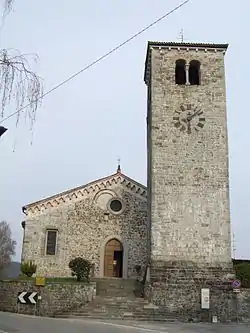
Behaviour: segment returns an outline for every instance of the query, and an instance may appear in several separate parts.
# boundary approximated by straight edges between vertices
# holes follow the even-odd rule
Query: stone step
[[[105,291],[109,290],[110,291],[122,291],[131,292],[137,288],[137,286],[128,287],[118,286],[120,287],[104,286],[101,287],[99,286],[98,285],[96,289],[98,293],[100,291]]]
[[[111,290],[132,290],[136,288],[136,285],[127,286],[121,285],[114,285],[116,286],[105,284],[107,285],[97,285],[97,290],[108,290],[106,289]]]
[[[137,287],[136,285],[131,286],[127,287],[129,286],[108,286],[110,285],[102,286],[98,286],[97,284],[96,290],[97,292],[106,291],[115,291],[119,292],[117,291],[133,292]]]
[[[130,317],[138,317],[151,318],[156,316],[161,317],[163,316],[166,317],[165,311],[154,307],[147,301],[141,298],[130,299],[124,298],[105,298],[98,296],[91,302],[84,306],[71,312],[70,315],[86,316],[93,315],[93,316],[100,315],[108,317],[123,317],[124,315]]]
[[[106,301],[100,300],[102,301],[96,302],[97,301],[92,302],[87,305],[84,306],[87,307],[94,307],[99,306],[114,307],[127,306],[127,307],[131,306],[136,307],[141,307],[148,304],[148,303],[141,301],[137,301],[136,299],[133,303],[133,300],[127,300],[126,302],[124,301],[120,301],[114,302],[116,301],[111,300],[107,302],[107,299]]]
[[[129,309],[128,310],[138,311],[149,312],[153,310],[154,309],[148,309],[142,305],[122,304],[118,305],[112,304],[113,305],[99,304],[95,304],[97,305],[92,305],[87,307],[83,307],[78,309],[74,309],[74,312],[80,312],[84,311],[85,312],[98,310],[103,309],[106,311],[110,310],[111,311],[116,311]]]
[[[119,299],[117,301],[114,299],[102,299],[101,296],[98,300],[98,298],[84,306],[78,309],[75,309],[69,313],[57,315],[57,317],[66,318],[82,318],[105,319],[105,320],[112,319],[119,319],[153,321],[175,321],[179,319],[177,318],[170,313],[160,309],[151,308],[148,302],[144,300],[134,301],[126,301]]]
[[[111,279],[96,279],[96,296],[94,300],[79,308],[67,313],[60,315],[63,317],[70,317],[74,316],[81,317],[111,319],[109,318],[121,319],[126,318],[126,319],[149,320],[157,320],[161,318],[169,318],[172,320],[171,316],[166,316],[165,312],[156,312],[155,308],[150,307],[150,304],[144,298],[136,297],[135,291],[138,286],[137,280]]]
[[[157,317],[174,317],[170,314],[166,316],[166,312],[154,312],[156,313],[145,311],[134,311],[131,309],[120,309],[116,311],[108,311],[105,309],[96,309],[92,311],[72,311],[69,315],[81,316],[96,315],[101,315],[109,317],[110,316],[117,316],[142,317],[148,318]]]
[[[108,289],[104,290],[96,290],[96,294],[98,295],[109,296],[121,295],[121,298],[123,294],[124,298],[126,296],[133,295],[135,294],[135,290],[131,289],[133,290],[125,290],[119,289],[121,290],[117,289],[118,290],[112,289]]]
[[[140,297],[135,297],[133,296],[130,298],[126,296],[119,296],[115,297],[111,296],[108,295],[104,297],[102,296],[97,295],[95,299],[99,301],[102,300],[105,302],[111,302],[113,299],[116,302],[126,302],[126,301],[130,302],[137,300],[135,301],[141,302],[145,301],[145,299]]]
[[[135,315],[123,315],[117,316],[117,314],[113,315],[108,314],[80,314],[74,315],[72,314],[67,316],[63,315],[59,315],[56,317],[61,318],[78,319],[82,318],[95,319],[103,319],[108,320],[112,319],[121,320],[127,320],[146,321],[157,321],[172,322],[176,322],[181,319],[164,316],[155,315],[155,316]]]
[[[125,297],[131,297],[135,295],[136,291],[138,288],[138,283],[136,280],[132,279],[99,279],[95,278],[96,286],[96,294],[102,296],[107,297],[105,296],[118,297],[116,296]]]
[[[120,285],[129,286],[133,285],[137,283],[137,280],[133,279],[94,279],[93,282],[95,282],[100,285],[109,285],[118,286]]]
[[[99,282],[102,283],[109,283],[120,284],[118,283],[123,284],[128,284],[135,283],[137,280],[133,278],[124,279],[122,278],[111,278],[107,277],[109,278],[92,278],[91,281],[99,283]]]

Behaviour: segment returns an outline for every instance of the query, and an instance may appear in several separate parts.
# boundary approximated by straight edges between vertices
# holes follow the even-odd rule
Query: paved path
[[[0,312],[0,333],[250,333],[250,325],[221,325],[215,324],[211,325],[209,324],[205,325],[195,324],[174,324],[154,323],[138,322],[112,321],[104,322],[95,320],[75,319],[55,319],[12,314]]]

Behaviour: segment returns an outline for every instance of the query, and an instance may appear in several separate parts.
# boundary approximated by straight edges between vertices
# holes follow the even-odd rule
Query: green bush
[[[238,279],[241,281],[242,287],[249,288],[250,288],[250,264],[248,263],[236,263],[235,262],[234,267],[236,274],[237,279]]]
[[[83,258],[79,257],[76,258],[71,260],[69,264],[69,267],[72,271],[72,276],[76,276],[77,280],[78,281],[82,280],[83,281],[89,282],[90,277],[90,273],[92,266],[91,262]]]
[[[37,264],[36,266],[31,260],[26,262],[25,262],[21,264],[21,272],[25,275],[29,277],[33,277],[31,276],[36,273],[37,268]]]

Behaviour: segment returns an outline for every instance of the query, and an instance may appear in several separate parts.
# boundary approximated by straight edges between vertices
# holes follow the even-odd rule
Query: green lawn
[[[75,279],[77,278],[71,277],[46,277],[45,279],[46,283],[50,282],[59,283],[84,283],[84,281],[80,281],[80,282]],[[22,275],[16,278],[11,278],[3,279],[6,281],[34,281],[35,283],[36,278],[34,277],[28,277],[24,275]]]

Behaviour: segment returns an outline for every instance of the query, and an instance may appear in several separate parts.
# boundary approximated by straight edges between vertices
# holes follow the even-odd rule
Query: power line
[[[26,108],[35,103],[39,100],[44,98],[46,96],[65,84],[73,79],[79,75],[104,59],[137,37],[147,30],[161,21],[174,12],[178,10],[190,1],[191,0],[186,0],[179,5],[174,8],[144,28],[117,46],[115,47],[105,54],[82,69],[69,77],[49,90],[43,94],[37,99],[33,101],[22,107],[8,116],[2,119],[0,122],[1,123],[7,120],[13,116],[21,112]]]

